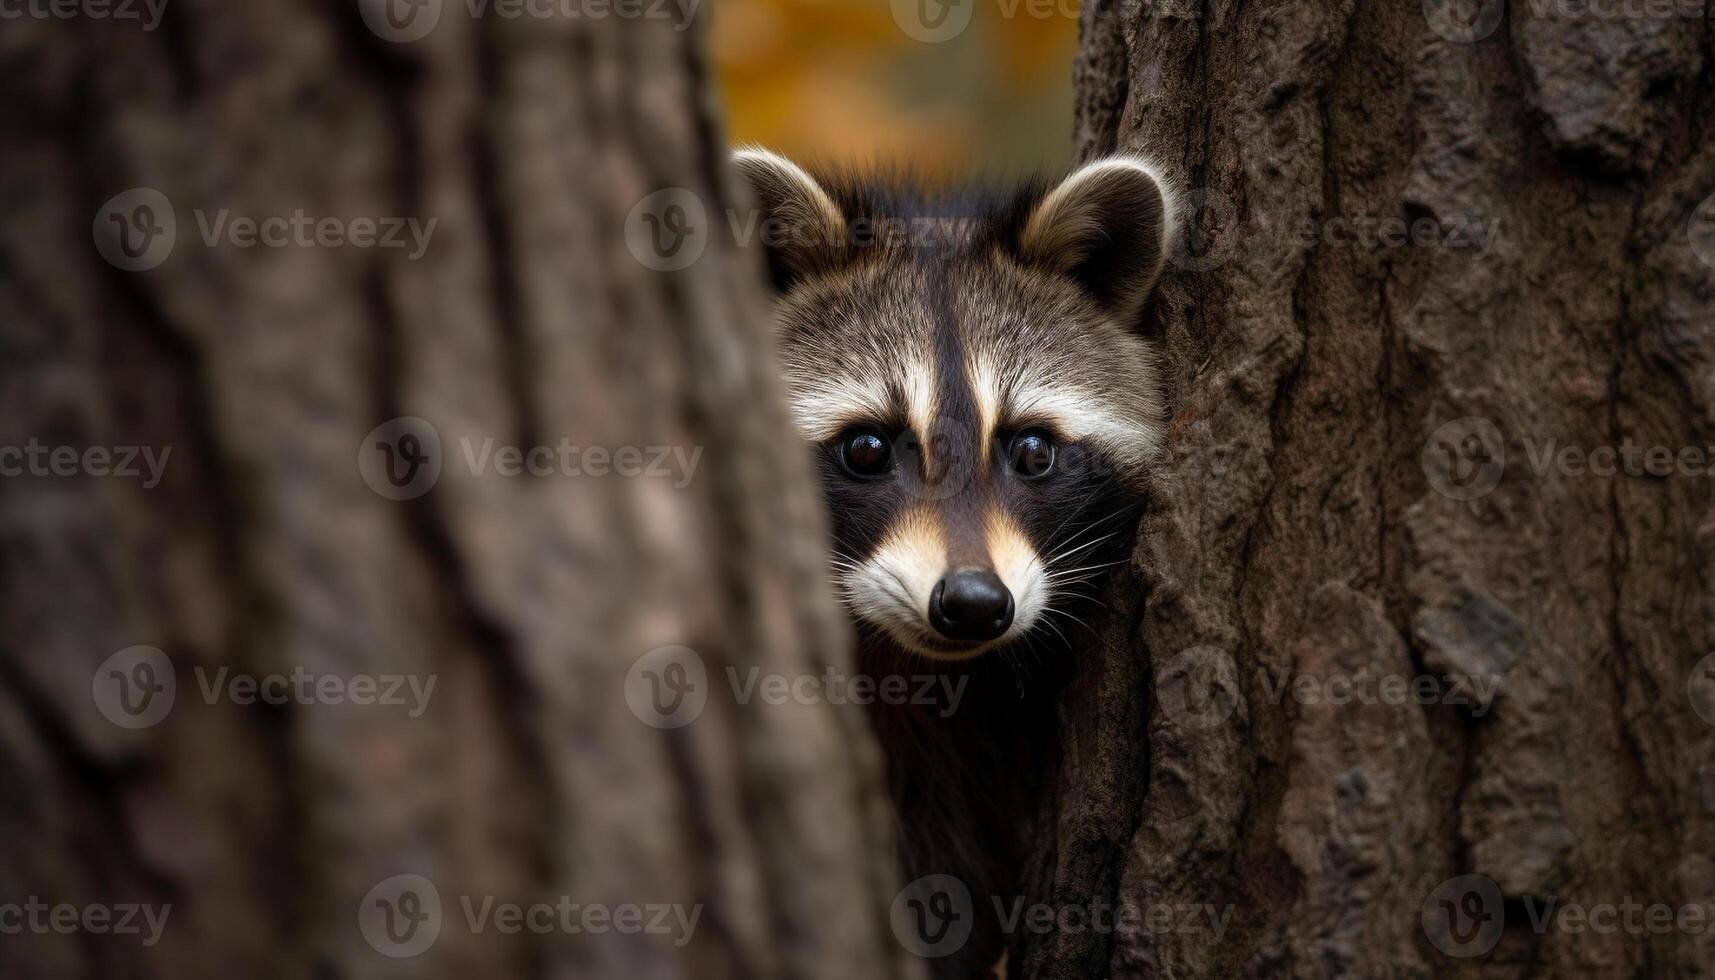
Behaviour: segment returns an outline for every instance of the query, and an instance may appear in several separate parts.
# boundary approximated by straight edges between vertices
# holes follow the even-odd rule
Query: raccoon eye
[[[1009,456],[1013,469],[1023,477],[1033,479],[1047,475],[1053,469],[1056,459],[1056,448],[1050,436],[1041,430],[1025,430],[1014,437],[1009,448]]]
[[[851,431],[841,438],[838,451],[841,464],[848,474],[858,479],[874,479],[886,473],[891,463],[891,446],[885,436],[877,430],[866,428]]]

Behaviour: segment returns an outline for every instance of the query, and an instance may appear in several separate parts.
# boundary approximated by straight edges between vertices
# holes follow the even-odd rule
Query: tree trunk
[[[1715,30],[1699,15],[1588,13],[1582,5],[1491,1],[1478,15],[1443,4],[1105,2],[1085,4],[1077,79],[1081,152],[1142,151],[1165,161],[1181,182],[1192,230],[1151,322],[1167,349],[1176,410],[1172,443],[1110,645],[1067,699],[1056,836],[1032,877],[1035,896],[1058,905],[1110,901],[1130,910],[1117,928],[1024,935],[1014,959],[1028,977],[1693,977],[1715,973],[1715,697],[1710,446],[1715,445],[1715,94]],[[1661,930],[1626,905],[1662,905],[1683,917]],[[1577,927],[1574,906],[1610,928]]]
[[[725,672],[813,674],[848,661],[843,621],[823,588],[824,534],[811,478],[771,378],[761,268],[708,229],[741,195],[710,114],[698,26],[651,18],[477,19],[449,0],[428,37],[405,42],[375,4],[174,0],[157,32],[120,20],[7,19],[0,40],[6,108],[0,166],[0,446],[71,447],[78,475],[55,475],[53,455],[0,482],[0,903],[91,906],[170,907],[156,941],[52,923],[0,937],[0,973],[8,977],[885,977],[915,975],[886,918],[897,877],[875,749],[857,711],[823,704],[735,710]],[[349,230],[347,244],[249,241],[240,223],[301,212]],[[358,246],[362,217],[436,221],[424,249]],[[97,474],[89,447],[147,447],[165,461],[158,480]],[[535,903],[607,908],[512,934],[496,909]],[[503,477],[505,447],[564,446],[581,455],[538,458],[547,475]],[[692,252],[650,254],[650,235],[678,233]],[[433,689],[387,699],[390,676]]]

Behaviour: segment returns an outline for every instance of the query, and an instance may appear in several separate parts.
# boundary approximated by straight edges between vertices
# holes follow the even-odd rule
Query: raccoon
[[[734,159],[761,204],[752,239],[761,243],[775,292],[776,345],[793,416],[815,457],[831,519],[830,575],[854,625],[859,670],[876,678],[940,673],[965,685],[955,710],[878,698],[868,711],[885,752],[906,880],[946,875],[963,887],[955,913],[971,916],[967,938],[929,950],[936,977],[978,977],[1006,946],[1005,922],[1030,845],[1055,737],[1054,694],[1071,670],[1081,632],[1101,610],[1094,591],[1130,550],[1147,468],[1165,436],[1154,358],[1139,325],[1174,232],[1172,196],[1156,165],[1135,156],[1112,156],[1082,165],[1058,182],[1032,181],[1013,189],[926,191],[906,176],[864,179],[846,172],[813,173],[764,149],[740,149]]]

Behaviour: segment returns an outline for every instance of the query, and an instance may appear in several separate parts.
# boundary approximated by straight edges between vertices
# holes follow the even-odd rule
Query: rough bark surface
[[[812,482],[768,370],[761,270],[714,235],[700,261],[680,272],[651,272],[626,247],[629,208],[657,188],[687,188],[717,217],[742,193],[728,176],[693,25],[646,18],[471,18],[454,2],[426,40],[394,45],[367,29],[355,2],[173,0],[158,32],[107,20],[9,19],[0,30],[0,444],[171,447],[160,486],[113,478],[4,477],[0,490],[0,902],[172,904],[159,945],[90,933],[0,936],[0,974],[9,977],[882,977],[915,975],[885,916],[897,878],[875,750],[856,711],[823,705],[738,710],[722,696],[726,668],[812,676],[848,657],[843,621],[823,588],[823,530]],[[223,208],[235,216],[414,217],[439,224],[421,260],[387,249],[204,246],[198,222]],[[702,448],[692,480],[476,476],[463,461],[463,440],[511,445]],[[463,902],[673,903],[702,910],[688,943],[652,934],[509,934],[467,927]],[[425,713],[331,704],[245,705],[200,690],[222,668],[235,674],[408,675],[439,680]],[[149,272],[120,272],[91,247],[91,219],[115,193],[153,187],[172,201],[179,239],[170,259]],[[627,708],[626,677],[640,654],[667,643],[695,649],[716,695],[693,726],[657,731]],[[433,492],[409,501],[383,499],[359,475],[365,433],[399,415],[429,419],[442,439],[444,472]],[[444,904],[439,940],[410,960],[384,957],[360,934],[359,907],[376,884],[405,872],[429,878]],[[162,649],[177,672],[177,702],[161,724],[131,731],[104,718],[91,694],[103,660],[136,644]]]
[[[1230,910],[1224,935],[1172,925],[1026,937],[1029,977],[1691,977],[1715,974],[1715,942],[1704,928],[1579,930],[1531,920],[1546,907],[1715,904],[1715,702],[1697,668],[1715,641],[1711,479],[1704,473],[1597,475],[1535,461],[1549,449],[1715,445],[1715,207],[1715,31],[1704,16],[1604,16],[1574,4],[1488,3],[1488,19],[1435,3],[1086,3],[1077,76],[1081,151],[1139,150],[1165,162],[1180,183],[1195,233],[1167,281],[1152,324],[1165,340],[1177,413],[1157,504],[1143,525],[1136,563],[1142,601],[1121,655],[1102,658],[1105,682],[1070,695],[1058,839],[1033,879],[1043,900]],[[1277,692],[1281,683],[1319,684],[1362,674],[1495,679],[1488,703],[1334,704]],[[1490,949],[1449,956],[1433,942],[1434,889],[1461,874],[1492,880],[1499,899],[1476,910],[1505,925]],[[1404,247],[1345,240],[1334,219],[1432,219],[1438,240]],[[1148,690],[1147,728],[1106,730],[1088,723],[1127,692]],[[1448,227],[1489,227],[1475,248],[1448,241]],[[1463,492],[1492,465],[1501,477],[1490,493]],[[1131,793],[1124,765],[1147,765],[1147,786]]]

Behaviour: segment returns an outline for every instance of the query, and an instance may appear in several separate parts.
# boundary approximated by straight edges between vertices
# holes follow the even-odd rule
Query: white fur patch
[[[948,570],[945,538],[933,515],[919,511],[904,516],[867,561],[843,570],[839,577],[841,595],[856,617],[882,629],[903,648],[933,659],[954,660],[974,659],[992,648],[1018,640],[1039,623],[1050,605],[1052,586],[1040,556],[1022,529],[1002,511],[990,512],[985,529],[985,543],[993,568],[1012,595],[1015,609],[1013,622],[1005,634],[995,640],[948,653],[945,642],[930,625],[928,609],[931,594]]]
[[[764,173],[771,173],[796,190],[798,199],[809,212],[805,213],[791,211],[781,216],[794,223],[803,223],[832,235],[843,235],[846,225],[842,212],[818,182],[804,169],[789,159],[759,146],[743,146],[732,153],[732,162],[741,169],[750,169]]]
[[[936,412],[936,378],[932,365],[922,358],[915,358],[903,365],[905,373],[904,383],[907,421],[922,442],[924,457],[927,465]]]
[[[1097,216],[1087,210],[1086,194],[1092,183],[1117,171],[1131,170],[1142,174],[1152,182],[1162,196],[1164,206],[1161,262],[1176,238],[1179,204],[1159,165],[1143,157],[1130,154],[1115,154],[1088,163],[1076,170],[1044,198],[1032,214],[1021,237],[1026,249],[1040,255],[1052,256],[1089,237]]]
[[[969,380],[978,411],[979,421],[979,462],[985,469],[989,461],[989,450],[1000,422],[1002,412],[1000,379],[989,358],[978,355],[969,359]]]
[[[971,380],[981,419],[985,450],[999,427],[1018,425],[1025,421],[1041,421],[1053,426],[1068,441],[1088,441],[1110,455],[1130,472],[1135,472],[1161,451],[1163,438],[1161,427],[1154,418],[1139,418],[1115,409],[1112,397],[1080,387],[1075,381],[1053,374],[1027,380],[1016,375],[1007,379],[990,358],[978,355],[971,360]]]
[[[939,525],[921,512],[905,514],[868,559],[841,575],[842,593],[856,616],[884,629],[899,642],[921,651],[924,640],[933,641],[934,632],[928,624],[929,599],[946,570],[947,559],[945,538]]]
[[[888,400],[885,388],[846,378],[831,377],[791,378],[789,397],[793,418],[806,438],[813,442],[823,442],[835,438],[848,426],[885,417],[888,413]]]
[[[990,512],[986,530],[986,545],[996,573],[1012,594],[1015,607],[1014,619],[1008,630],[996,643],[1005,643],[1024,635],[1037,623],[1049,605],[1050,587],[1043,564],[1033,544],[1018,526],[1003,512]]]

